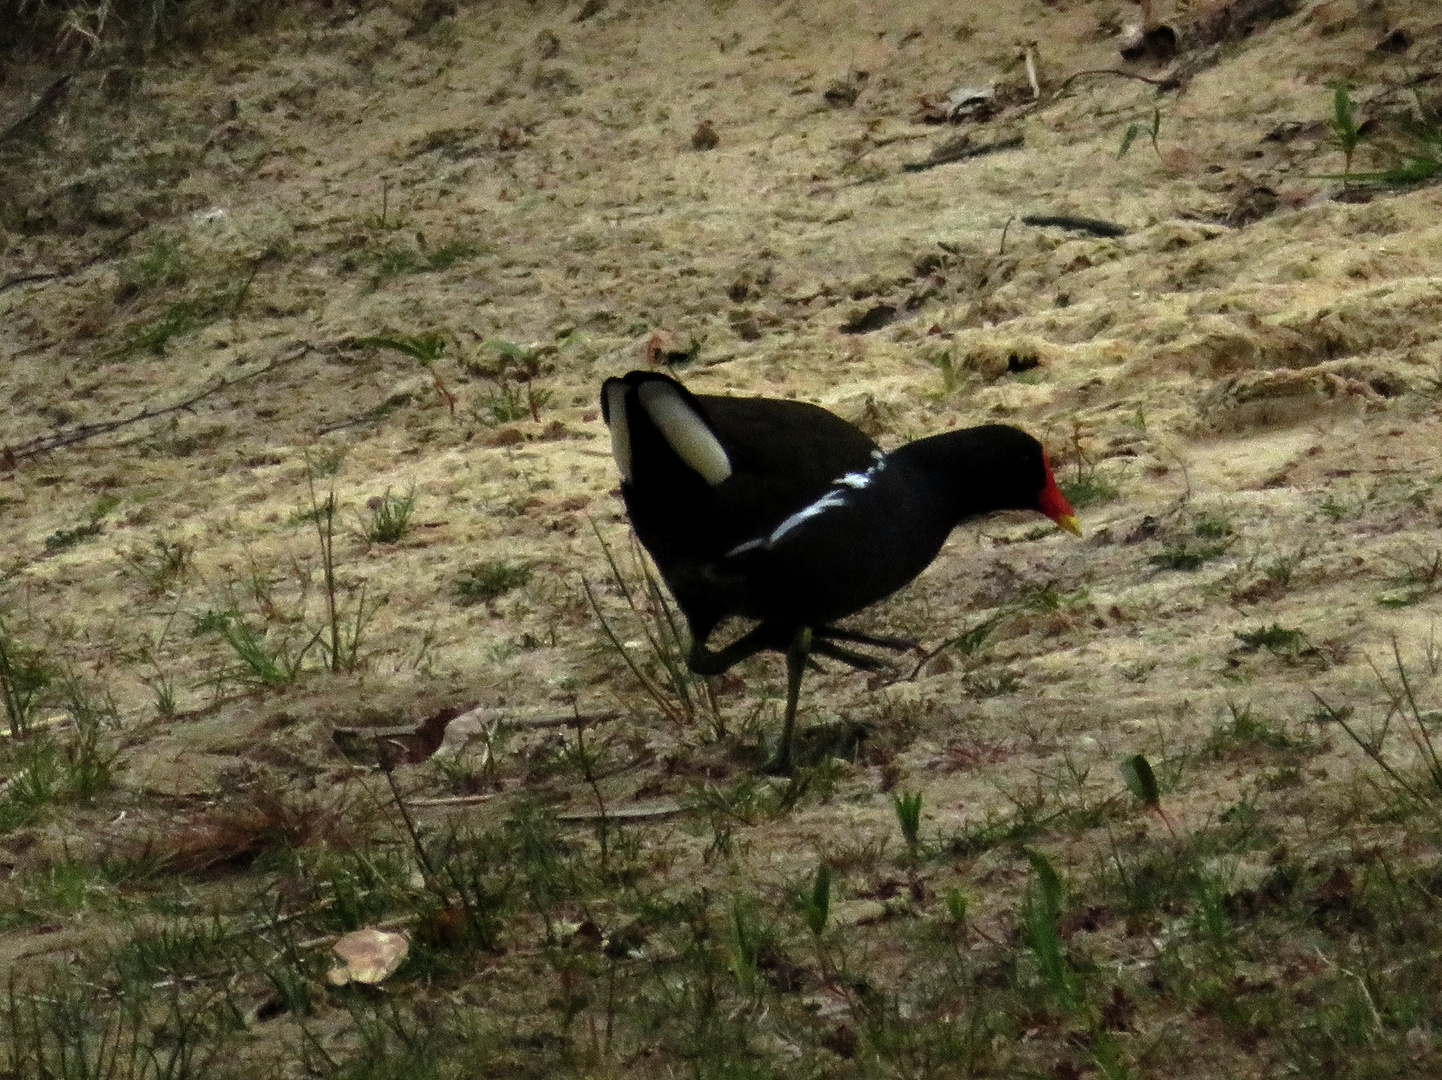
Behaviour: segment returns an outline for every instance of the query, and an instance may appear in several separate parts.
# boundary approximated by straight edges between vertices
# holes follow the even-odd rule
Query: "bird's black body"
[[[691,394],[669,377],[645,371],[606,381],[601,399],[623,476],[622,492],[636,534],[652,556],[689,623],[693,638],[692,668],[712,674],[761,649],[796,651],[800,634],[808,632],[800,661],[810,649],[858,664],[868,660],[824,639],[882,642],[839,630],[830,624],[869,606],[907,584],[932,562],[954,526],[968,518],[1001,509],[1039,509],[1074,529],[1071,511],[1056,488],[1040,444],[1018,429],[996,425],[951,432],[907,444],[886,455],[859,429],[818,406],[793,401]],[[759,621],[752,633],[720,652],[709,652],[704,644],[721,619],[734,615]]]

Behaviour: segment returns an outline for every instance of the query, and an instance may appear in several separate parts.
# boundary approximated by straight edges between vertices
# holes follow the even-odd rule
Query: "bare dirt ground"
[[[1425,770],[1436,712],[1442,570],[1442,187],[1352,187],[1328,126],[1337,79],[1376,121],[1438,106],[1442,14],[1428,1],[1323,0],[1168,65],[1122,62],[1117,35],[1136,10],[1106,0],[957,4],[388,5],[293,17],[202,50],[83,69],[51,108],[0,142],[0,345],[5,667],[40,682],[27,739],[7,739],[0,953],[17,978],[90,986],[116,1018],[141,984],[172,995],[150,1049],[194,1042],[197,1074],[464,1075],[1437,1075],[1442,936],[1425,926],[1437,901],[1439,781]],[[1004,419],[1039,434],[1079,498],[1081,542],[1019,517],[963,527],[925,576],[856,624],[946,647],[887,681],[834,669],[807,678],[801,720],[815,750],[795,784],[758,779],[753,769],[778,723],[781,663],[761,659],[684,702],[667,681],[595,399],[603,377],[667,358],[692,389],[816,400],[892,445],[949,427]],[[412,965],[375,993],[321,986],[329,935],[387,919],[416,939]],[[468,710],[430,761],[376,770],[374,740],[338,729],[410,725]],[[421,855],[490,834],[519,845],[485,865],[499,929],[472,926],[486,894]],[[943,127],[919,122],[920,97],[996,84],[992,116]],[[14,1076],[61,1037],[34,1005],[7,1029]],[[58,73],[37,63],[7,71],[5,128]],[[1018,146],[920,171],[902,170],[959,134]],[[797,905],[822,863],[833,872],[829,927],[813,938]],[[1138,802],[1118,769],[1140,753],[1156,773],[1160,807]],[[1023,223],[1023,215],[1079,215],[1124,225],[1121,237]],[[334,493],[334,619],[317,519]],[[543,889],[520,833],[545,837],[559,869]],[[895,793],[922,795],[917,844],[899,832]],[[1050,867],[1070,890],[1051,913],[1060,961],[1045,946]],[[414,497],[411,518],[389,542],[378,525]],[[577,732],[544,722],[576,713],[607,717]],[[630,608],[603,547],[642,600]],[[179,960],[153,942],[202,941]],[[1356,170],[1387,164],[1364,144]]]

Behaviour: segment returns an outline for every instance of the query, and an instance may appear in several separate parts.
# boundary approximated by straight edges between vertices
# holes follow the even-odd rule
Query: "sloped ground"
[[[1438,671],[1442,188],[1345,190],[1326,124],[1338,78],[1379,118],[1435,104],[1442,26],[1431,4],[1326,0],[1229,42],[1178,91],[1091,69],[1115,69],[1122,9],[1109,3],[689,5],[394,7],[301,16],[193,55],[82,70],[57,108],[5,142],[0,334],[6,401],[4,670],[37,685],[30,734],[5,745],[3,954],[16,977],[5,1040],[15,1076],[72,1044],[145,1050],[107,1075],[664,1075],[1429,1076],[1438,1072],[1437,773],[1427,774]],[[886,681],[835,670],[809,678],[802,703],[811,761],[791,785],[754,773],[780,713],[775,659],[678,695],[665,670],[664,624],[631,552],[595,394],[601,380],[662,353],[693,389],[815,399],[892,444],[952,426],[1003,418],[1044,436],[1081,506],[1081,543],[1021,518],[962,528],[923,579],[857,623],[921,638],[935,655]],[[407,930],[413,956],[383,988],[330,988],[321,980],[332,935],[376,922]],[[1002,104],[993,119],[938,130],[913,121],[920,95],[995,82]],[[1022,146],[917,172],[900,171],[958,132]],[[366,737],[464,710],[437,755],[421,765],[423,736]],[[1022,223],[1031,214],[1079,214],[1125,225],[1119,238]],[[921,794],[920,834],[905,843],[892,795]],[[1033,103],[1021,55],[1031,41],[1046,97]],[[5,85],[42,88],[54,73],[16,67]],[[1117,765],[1140,753],[1145,775],[1128,791]],[[380,534],[413,498],[398,540]],[[692,148],[704,120],[718,144]]]

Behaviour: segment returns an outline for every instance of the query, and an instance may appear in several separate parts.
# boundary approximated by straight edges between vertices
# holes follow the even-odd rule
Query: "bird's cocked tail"
[[[633,372],[622,378],[607,379],[603,385],[601,398],[603,415],[611,432],[613,454],[625,482],[630,483],[634,477],[632,454],[633,434],[638,424],[647,424],[654,428],[675,455],[710,486],[715,487],[730,477],[732,466],[728,455],[692,394],[676,380],[658,373]]]

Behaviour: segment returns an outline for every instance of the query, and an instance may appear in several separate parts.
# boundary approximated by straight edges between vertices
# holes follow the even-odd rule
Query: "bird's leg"
[[[777,648],[779,644],[773,628],[763,623],[740,638],[719,650],[708,650],[702,640],[694,639],[687,660],[687,665],[693,673],[705,676],[720,675],[736,664],[760,651]]]
[[[874,636],[833,626],[827,626],[816,629],[815,633],[817,637],[860,644],[902,652],[919,648],[919,643],[908,639]]]
[[[792,749],[793,732],[801,685],[812,643],[812,629],[803,627],[797,630],[787,650],[787,702],[782,734],[776,755],[768,765],[767,771],[779,775],[789,775],[793,772]]]

